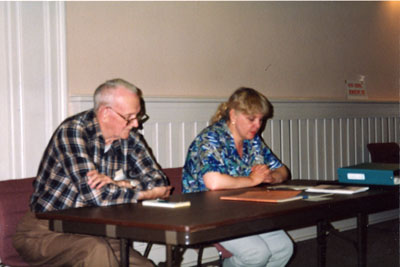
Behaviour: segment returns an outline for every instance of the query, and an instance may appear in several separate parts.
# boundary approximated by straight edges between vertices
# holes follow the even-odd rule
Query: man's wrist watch
[[[129,182],[131,186],[133,189],[137,187],[139,185],[139,181],[135,180],[130,180]]]

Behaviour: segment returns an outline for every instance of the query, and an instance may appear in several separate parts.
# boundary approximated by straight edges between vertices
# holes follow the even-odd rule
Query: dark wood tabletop
[[[212,242],[279,229],[288,230],[316,224],[320,220],[330,220],[328,221],[353,217],[360,213],[367,214],[398,208],[399,204],[399,198],[398,187],[372,186],[370,190],[352,195],[334,195],[328,200],[317,202],[301,200],[283,203],[258,203],[252,202],[220,200],[220,196],[234,194],[250,190],[264,190],[265,186],[250,189],[230,190],[196,193],[172,196],[171,200],[190,200],[192,206],[172,209],[153,207],[145,207],[140,203],[124,204],[105,207],[88,207],[64,210],[37,214],[38,219],[50,219],[51,227],[55,231],[107,236],[174,245],[181,245],[186,246]]]

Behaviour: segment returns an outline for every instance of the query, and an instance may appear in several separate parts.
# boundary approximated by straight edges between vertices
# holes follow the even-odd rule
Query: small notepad
[[[173,208],[188,207],[192,204],[191,203],[190,201],[173,201],[161,199],[156,199],[152,200],[146,200],[142,201],[142,205],[145,206],[159,207],[168,208]]]

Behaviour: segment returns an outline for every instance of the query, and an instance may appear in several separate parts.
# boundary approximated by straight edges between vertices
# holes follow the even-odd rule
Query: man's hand
[[[111,184],[116,184],[116,182],[110,178],[110,177],[103,174],[101,174],[96,170],[92,170],[87,173],[88,178],[88,182],[89,186],[93,189],[99,189],[105,185],[108,184],[113,183]]]
[[[138,200],[151,199],[163,198],[167,198],[170,194],[172,187],[173,186],[161,186],[159,187],[154,187],[153,189],[144,191],[140,191],[138,196]]]

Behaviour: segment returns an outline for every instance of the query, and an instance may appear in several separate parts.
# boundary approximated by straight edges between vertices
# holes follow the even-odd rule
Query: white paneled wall
[[[371,161],[366,145],[371,142],[400,142],[400,132],[399,103],[393,102],[355,102],[297,101],[275,100],[271,101],[274,108],[274,117],[267,122],[263,135],[265,141],[273,151],[291,170],[293,179],[308,179],[333,180],[337,178],[336,171],[339,166],[351,165],[357,163]],[[150,118],[145,124],[142,131],[148,143],[161,166],[165,168],[183,166],[187,148],[198,133],[205,127],[222,99],[199,99],[145,98],[146,110]],[[71,114],[92,107],[92,97],[72,97],[70,103]]]
[[[65,29],[64,2],[38,2],[6,1],[0,3],[0,86],[1,90],[0,105],[0,146],[3,150],[0,154],[0,179],[20,178],[35,175],[43,152],[54,129],[67,114],[67,104],[65,46]]]

